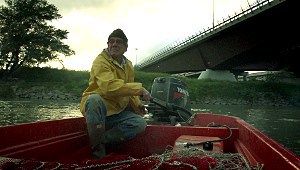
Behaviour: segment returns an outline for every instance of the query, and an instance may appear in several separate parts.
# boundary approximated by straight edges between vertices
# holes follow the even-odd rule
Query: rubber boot
[[[102,122],[98,124],[87,124],[87,127],[89,135],[91,145],[92,149],[93,158],[96,159],[98,159],[104,157],[106,154],[105,145],[102,140],[102,137],[105,133],[105,124],[106,123]]]

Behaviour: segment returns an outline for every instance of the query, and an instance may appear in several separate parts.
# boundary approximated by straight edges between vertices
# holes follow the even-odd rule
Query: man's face
[[[115,37],[111,37],[108,41],[107,43],[108,45],[108,49],[111,56],[115,58],[123,55],[127,50],[127,46],[126,42],[125,42],[120,38]]]

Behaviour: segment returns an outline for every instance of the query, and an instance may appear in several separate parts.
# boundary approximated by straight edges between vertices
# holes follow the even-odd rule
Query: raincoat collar
[[[113,62],[115,64],[119,66],[124,69],[124,65],[127,63],[127,59],[123,54],[122,59],[122,63],[120,64],[111,56],[108,50],[108,48],[106,48],[102,51],[104,51],[108,59],[109,60]]]

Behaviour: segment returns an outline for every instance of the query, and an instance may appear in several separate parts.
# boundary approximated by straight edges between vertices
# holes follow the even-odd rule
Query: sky
[[[107,47],[107,39],[110,33],[117,28],[122,28],[128,39],[128,47],[127,51],[124,55],[135,64],[140,62],[162,48],[178,40],[181,40],[213,25],[213,19],[215,24],[222,20],[222,18],[226,18],[240,12],[242,8],[246,9],[248,5],[253,3],[257,0],[159,0],[64,0],[48,0],[49,3],[55,5],[59,11],[58,13],[62,15],[61,19],[52,21],[51,26],[68,31],[68,39],[64,40],[65,44],[69,45],[76,54],[72,56],[61,56],[65,68],[71,70],[90,70],[92,62],[103,49]],[[59,63],[50,62],[42,65],[60,69],[63,66]],[[0,0],[0,5],[4,5],[4,0]]]

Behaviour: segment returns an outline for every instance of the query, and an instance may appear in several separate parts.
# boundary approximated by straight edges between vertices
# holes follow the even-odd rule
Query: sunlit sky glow
[[[190,35],[212,26],[213,20],[213,10],[215,24],[228,16],[241,11],[241,8],[246,9],[248,4],[252,4],[256,0],[214,0],[214,9],[213,6],[213,0],[188,0],[184,1],[166,0],[68,0],[48,0],[49,3],[54,5],[58,8],[62,18],[51,23],[57,28],[69,31],[68,39],[64,42],[72,48],[76,53],[75,55],[61,58],[64,62],[65,69],[74,70],[89,70],[94,59],[106,46],[108,36],[114,29],[119,28],[123,29],[129,41],[129,46],[125,56],[135,64],[137,57],[138,62],[150,56],[157,51],[177,40],[183,39]],[[62,64],[50,62],[42,66],[50,66],[56,68],[62,68]],[[4,0],[0,0],[0,5],[4,5]]]

